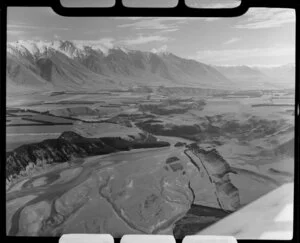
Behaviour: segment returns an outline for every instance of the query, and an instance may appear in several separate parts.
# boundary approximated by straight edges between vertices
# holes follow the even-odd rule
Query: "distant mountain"
[[[248,66],[243,65],[241,66],[215,66],[215,67],[218,71],[222,73],[228,78],[235,82],[236,82],[238,86],[239,84],[243,85],[249,89],[279,88],[277,86],[272,84],[270,78],[260,71],[252,68]]]
[[[274,83],[279,84],[286,87],[287,88],[294,88],[295,86],[295,64],[291,63],[288,64],[279,66],[263,67],[253,67],[253,69],[258,70],[266,75],[271,78],[272,78]]]
[[[157,85],[174,86],[185,86],[211,88],[224,88],[232,86],[232,82],[217,70],[209,65],[192,60],[185,59],[166,52],[161,52],[153,53],[117,47],[106,49],[98,45],[84,45],[80,43],[68,41],[55,41],[51,42],[33,41],[19,41],[7,44],[7,78],[8,85],[13,86],[39,89],[54,90],[105,89],[138,85],[159,86]]]
[[[243,65],[237,66],[214,66],[217,70],[237,84],[239,87],[239,83],[245,87],[257,89],[262,89],[267,88],[265,89],[275,88],[273,89],[282,88],[290,88],[294,87],[295,79],[295,65],[290,64],[286,65],[274,67],[264,67],[258,66],[252,67]]]

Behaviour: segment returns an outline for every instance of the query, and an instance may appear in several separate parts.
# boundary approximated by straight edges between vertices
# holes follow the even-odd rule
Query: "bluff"
[[[19,174],[21,171],[26,169],[26,167],[30,162],[35,164],[40,163],[57,163],[69,161],[70,159],[75,157],[80,158],[111,153],[119,151],[124,151],[132,149],[145,148],[160,147],[169,146],[169,142],[159,141],[154,137],[150,135],[147,136],[143,134],[138,138],[126,139],[119,137],[86,138],[72,131],[65,131],[57,139],[49,139],[36,143],[23,145],[11,151],[6,153],[6,179],[8,179]]]
[[[240,207],[240,203],[239,192],[237,188],[232,184],[229,174],[232,173],[237,173],[232,170],[228,162],[220,155],[216,149],[206,149],[199,147],[195,142],[187,146],[193,153],[195,155],[199,158],[199,160],[206,172],[209,176],[211,183],[215,184],[216,191],[216,195],[221,209],[228,211],[234,211]]]

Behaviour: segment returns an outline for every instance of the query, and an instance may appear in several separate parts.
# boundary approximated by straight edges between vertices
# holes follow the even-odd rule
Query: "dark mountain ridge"
[[[142,134],[141,133],[139,138],[133,138],[130,140],[119,137],[88,138],[86,138],[72,131],[65,131],[56,139],[48,139],[38,143],[29,144],[23,145],[11,151],[6,153],[6,178],[9,179],[14,176],[18,175],[21,171],[26,169],[26,167],[30,162],[36,164],[39,162],[46,163],[60,163],[68,161],[72,158],[81,158],[98,155],[107,154],[119,151],[126,151],[132,149],[160,147],[169,146],[169,142],[159,141],[153,136]]]
[[[42,42],[34,41],[19,41],[7,44],[7,75],[14,84],[32,86],[49,84],[50,89],[69,90],[87,88],[87,89],[116,88],[121,83],[126,86],[137,84],[146,84],[149,86],[161,85],[172,86],[182,85],[198,87],[225,87],[232,85],[231,81],[214,68],[208,65],[192,60],[181,58],[170,53],[156,53],[131,50],[115,47],[108,50],[104,50],[98,47],[79,44],[69,41]],[[24,78],[22,83],[17,81],[24,76],[24,72],[30,74],[30,79]],[[115,82],[108,82],[107,77],[108,77]]]

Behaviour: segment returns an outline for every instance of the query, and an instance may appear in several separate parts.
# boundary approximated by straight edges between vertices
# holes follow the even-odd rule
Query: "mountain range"
[[[285,81],[293,85],[295,66],[276,68],[276,73],[271,69],[263,69],[244,66],[233,66],[229,67],[213,66],[193,60],[182,58],[168,52],[148,52],[118,47],[106,48],[100,45],[86,44],[74,41],[20,41],[7,43],[7,92],[38,91],[42,90],[49,91],[100,90],[107,89],[126,88],[134,86],[183,86],[203,88],[232,89],[246,88],[250,89],[271,88],[280,88]]]
[[[213,66],[221,73],[234,82],[241,85],[245,85],[249,89],[253,88],[254,89],[277,88],[293,88],[295,85],[295,64],[285,64],[287,65],[275,66],[248,66],[244,65],[234,66]]]

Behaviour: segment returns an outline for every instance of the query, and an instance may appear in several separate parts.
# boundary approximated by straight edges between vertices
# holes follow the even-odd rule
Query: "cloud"
[[[31,25],[21,24],[7,24],[7,29],[38,29],[42,27],[33,26]]]
[[[84,45],[90,45],[101,48],[109,48],[107,49],[114,47],[116,40],[113,38],[109,37],[105,37],[97,40],[73,40],[74,43]]]
[[[241,49],[234,49],[212,50],[206,50],[198,51],[195,56],[191,56],[188,58],[194,59],[205,62],[212,63],[220,63],[224,62],[225,63],[229,61],[237,61],[243,59],[248,59],[252,57],[258,58],[265,57],[271,57],[294,56],[295,54],[295,48],[289,47],[277,46],[273,46],[275,47],[263,48]]]
[[[20,30],[26,31],[25,30],[29,31],[30,30],[40,30],[44,31],[51,30],[69,30],[68,28],[58,27],[48,27],[42,26],[30,25],[23,23],[10,23],[12,24],[7,24],[7,29],[15,30],[19,29]]]
[[[46,39],[44,37],[40,36],[35,36],[31,37],[33,39],[31,40],[40,41],[45,41]]]
[[[240,39],[241,38],[232,37],[234,38],[232,38],[222,44],[226,45],[238,42]]]
[[[155,32],[157,33],[163,33],[174,32],[180,30],[178,28],[175,28],[171,29],[166,29]]]
[[[279,27],[287,23],[295,23],[295,11],[291,9],[267,8],[252,8],[244,16],[248,18],[247,19],[234,26],[235,28],[252,29],[257,29],[270,28]]]
[[[132,23],[129,23],[118,25],[119,28],[133,28],[139,30],[159,30],[178,29],[179,25],[187,23],[189,21],[197,19],[198,18],[193,18],[173,17],[168,17],[150,18],[146,17],[148,18],[140,18],[139,21],[136,21]]]
[[[7,30],[7,35],[11,35],[18,36],[25,34],[25,32],[21,30]]]
[[[115,39],[113,38],[102,38],[98,40],[97,43],[102,45],[108,48],[112,48],[114,45]]]
[[[111,37],[107,37],[96,40],[73,40],[73,42],[79,45],[86,46],[84,45],[91,46],[98,48],[97,47],[102,50],[110,49],[116,46],[128,46],[145,44],[151,42],[166,42],[172,39],[162,36],[157,35],[155,36],[148,36],[140,35],[135,38],[119,39],[120,40]]]
[[[136,38],[128,39],[121,40],[120,43],[126,45],[138,45],[145,44],[151,42],[166,42],[170,40],[170,38],[162,36],[146,36],[140,35]]]
[[[164,45],[158,48],[153,48],[151,51],[151,52],[156,53],[166,52],[168,47],[167,45]]]
[[[72,40],[79,48],[83,48],[85,46],[92,46],[93,48],[101,50],[103,53],[107,55],[109,53],[109,49],[113,48],[116,42],[117,41],[113,38],[109,37],[105,37],[97,40]]]

